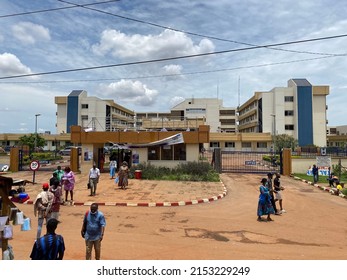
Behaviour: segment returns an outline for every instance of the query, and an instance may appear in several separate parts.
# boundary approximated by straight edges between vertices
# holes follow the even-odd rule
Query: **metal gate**
[[[221,171],[224,172],[247,173],[280,173],[282,170],[282,158],[281,153],[258,152],[252,151],[221,151],[220,157],[221,161]]]

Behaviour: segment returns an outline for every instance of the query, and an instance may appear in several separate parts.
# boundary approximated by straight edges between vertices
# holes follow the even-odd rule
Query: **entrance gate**
[[[220,151],[221,172],[225,173],[229,172],[242,173],[263,173],[265,174],[270,172],[273,173],[280,173],[282,172],[281,168],[282,164],[282,157],[281,153],[258,152],[252,151]]]

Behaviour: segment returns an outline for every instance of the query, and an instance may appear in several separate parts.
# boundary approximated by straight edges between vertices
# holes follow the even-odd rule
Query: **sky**
[[[275,87],[286,87],[289,79],[296,78],[305,78],[313,85],[330,85],[330,93],[327,97],[328,126],[347,125],[346,109],[347,73],[347,6],[344,1],[316,0],[299,1],[285,0],[270,1],[244,0],[191,1],[181,0],[166,1],[148,0],[117,1],[95,0],[70,0],[66,1],[52,0],[0,0],[0,133],[34,133],[37,123],[37,131],[56,133],[56,107],[54,96],[67,96],[72,90],[86,90],[89,96],[113,100],[120,105],[136,112],[169,112],[172,107],[187,98],[222,98],[224,107],[236,107],[251,98],[256,91],[269,91]]]

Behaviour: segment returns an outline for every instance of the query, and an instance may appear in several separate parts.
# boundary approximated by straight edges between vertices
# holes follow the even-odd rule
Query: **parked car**
[[[70,156],[71,153],[71,149],[75,147],[67,147],[64,149],[59,151],[59,154],[62,156]],[[78,147],[78,154],[81,155],[81,147]]]

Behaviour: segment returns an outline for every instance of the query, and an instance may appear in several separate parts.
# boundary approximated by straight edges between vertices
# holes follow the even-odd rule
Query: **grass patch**
[[[195,181],[216,182],[220,181],[219,174],[213,169],[209,163],[205,162],[187,162],[185,163],[180,163],[176,168],[158,167],[154,166],[149,163],[142,163],[138,165],[130,167],[130,177],[134,179],[135,170],[142,170],[142,179],[153,180],[183,181]]]
[[[298,177],[304,180],[311,181],[309,182],[313,182],[313,177],[312,175],[308,175],[303,173],[294,173],[293,176]],[[329,183],[327,179],[329,177],[325,176],[320,176],[319,175],[318,180],[319,178],[318,183],[325,184],[329,185]],[[340,179],[340,182],[344,182],[346,185],[347,181],[347,176],[344,172],[344,175],[343,173]]]

